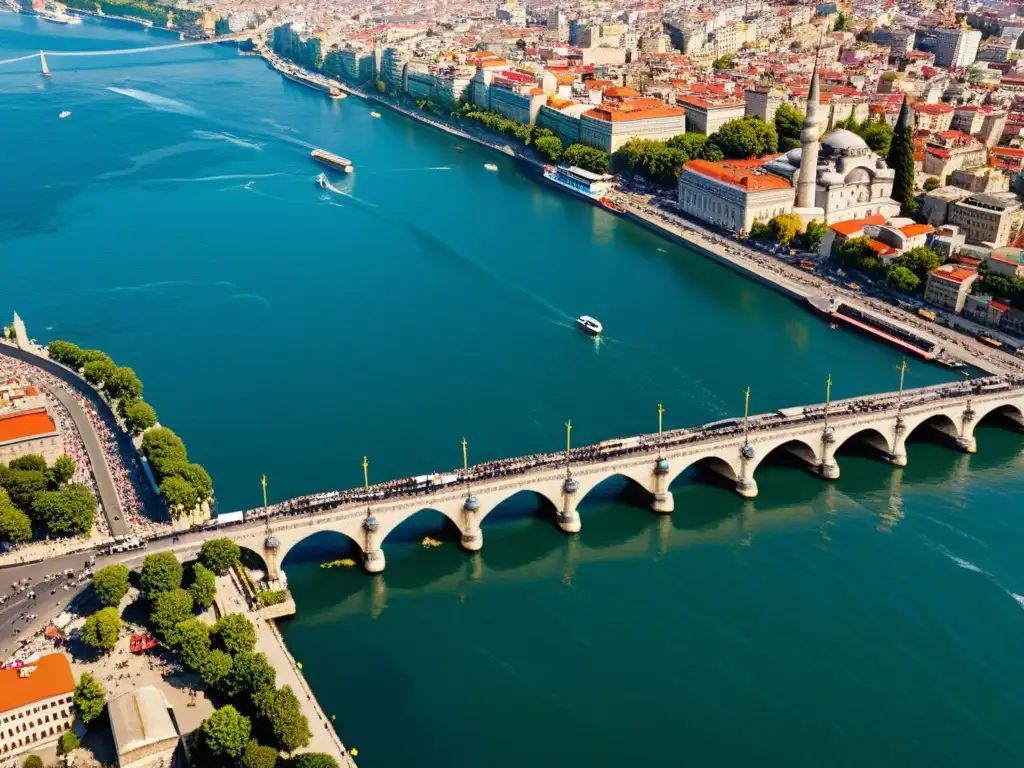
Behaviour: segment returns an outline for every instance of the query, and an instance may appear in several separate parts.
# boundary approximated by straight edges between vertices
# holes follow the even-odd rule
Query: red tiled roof
[[[926,114],[935,115],[945,114],[953,112],[953,107],[945,104],[929,104],[915,103],[912,108],[918,112],[922,112]]]
[[[896,249],[886,244],[874,239],[869,238],[867,244],[874,252],[881,256],[890,255],[896,253]]]
[[[931,271],[930,274],[939,278],[958,283],[961,283],[968,278],[977,274],[977,270],[946,264]]]
[[[36,702],[59,696],[74,693],[75,683],[68,659],[63,654],[55,653],[40,658],[31,665],[36,669],[23,678],[19,669],[0,669],[0,712],[8,712]]]
[[[57,428],[44,408],[39,410],[16,414],[0,418],[0,443],[32,437],[38,437],[55,433]]]
[[[934,231],[934,227],[926,224],[920,224],[914,223],[899,228],[908,237],[912,237],[930,233]]]
[[[701,160],[693,160],[686,163],[683,168],[715,180],[752,192],[793,188],[786,179],[761,170],[764,163],[773,158],[762,158],[749,160],[731,160],[716,162]]]
[[[657,99],[631,99],[623,102],[604,102],[599,106],[584,113],[587,117],[612,122],[622,122],[636,120],[675,117],[683,117],[686,111],[679,107],[669,106]]]
[[[880,214],[875,214],[862,219],[857,219],[840,222],[830,225],[830,229],[837,233],[848,237],[861,231],[866,225],[880,225],[885,223],[885,217]]]
[[[1010,305],[994,300],[990,300],[989,306],[999,311],[1004,312],[1008,311],[1011,309]]]

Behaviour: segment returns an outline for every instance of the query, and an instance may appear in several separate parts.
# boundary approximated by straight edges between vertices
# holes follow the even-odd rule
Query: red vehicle
[[[148,633],[134,634],[130,640],[130,651],[135,654],[141,653],[158,646],[159,642]]]

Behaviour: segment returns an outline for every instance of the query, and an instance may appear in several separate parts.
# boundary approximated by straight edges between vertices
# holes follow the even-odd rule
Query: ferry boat
[[[318,148],[313,150],[310,155],[312,159],[330,168],[347,173],[352,173],[354,169],[352,163],[347,159],[324,150]]]
[[[70,25],[82,24],[82,19],[59,10],[43,9],[32,11],[26,11],[31,15],[35,15],[41,18],[52,22]]]
[[[916,332],[910,328],[856,306],[846,304],[832,296],[819,295],[806,297],[807,303],[815,310],[827,316],[831,324],[842,323],[859,331],[881,339],[921,358],[930,361],[936,360],[942,352],[941,345],[936,341]]]
[[[489,171],[497,171],[499,170],[497,165],[492,163],[485,163],[484,168]]]
[[[603,330],[603,326],[599,321],[592,317],[585,315],[576,319],[577,326],[587,335],[596,336],[601,334]]]
[[[575,166],[545,166],[543,174],[544,178],[562,188],[578,196],[607,208],[612,207],[604,202],[606,193],[611,189],[614,176],[607,174],[597,174]]]

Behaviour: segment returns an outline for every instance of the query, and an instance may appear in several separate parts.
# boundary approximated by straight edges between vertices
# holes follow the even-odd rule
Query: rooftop
[[[854,235],[862,230],[865,226],[872,225],[880,225],[884,224],[886,220],[884,216],[879,214],[875,214],[862,219],[856,219],[840,222],[830,225],[830,229],[837,233],[848,237]]]
[[[34,668],[23,677],[21,669],[0,669],[0,712],[8,712],[36,702],[72,693],[75,687],[75,683],[68,658],[62,654],[56,653],[42,657],[24,669]]]
[[[179,735],[169,714],[167,701],[159,690],[152,686],[147,686],[117,696],[109,701],[108,708],[111,726],[118,754],[121,756],[149,745],[170,740],[177,740]]]
[[[634,98],[626,101],[616,102],[605,102],[583,114],[594,119],[614,122],[659,118],[680,117],[685,116],[685,110],[681,108],[667,105],[657,99],[649,98]]]
[[[976,270],[952,264],[946,264],[931,271],[930,274],[936,277],[958,283],[962,283],[967,279],[978,274]]]
[[[683,165],[685,169],[727,184],[741,188],[748,192],[788,189],[793,189],[789,181],[766,171],[761,167],[773,157],[749,160],[730,160],[714,162],[699,159],[690,161]]]
[[[39,437],[56,433],[56,426],[44,408],[32,411],[0,416],[0,444],[33,437]]]

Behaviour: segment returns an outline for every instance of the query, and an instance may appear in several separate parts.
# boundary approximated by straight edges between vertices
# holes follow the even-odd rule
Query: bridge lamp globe
[[[670,467],[669,463],[667,459],[662,458],[657,461],[654,472],[659,475],[664,475],[669,473]]]
[[[276,551],[280,549],[280,542],[274,535],[270,535],[266,537],[264,544],[264,548],[269,551]]]
[[[378,527],[378,523],[375,517],[369,516],[363,521],[363,526],[366,531],[371,532],[376,531]]]
[[[465,511],[470,512],[475,512],[479,510],[480,505],[477,499],[474,495],[469,495],[465,501],[463,507]]]
[[[578,490],[579,486],[578,481],[571,477],[567,477],[563,484],[563,490],[566,494],[570,494],[574,493]]]
[[[743,458],[749,460],[753,459],[756,455],[755,449],[748,443],[741,448],[741,454]]]

